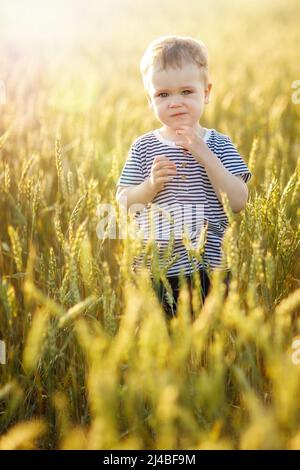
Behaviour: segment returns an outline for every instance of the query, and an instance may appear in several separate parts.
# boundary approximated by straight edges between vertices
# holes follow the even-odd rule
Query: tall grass
[[[246,2],[232,3],[229,15],[227,2],[215,0],[208,5],[190,0],[188,12],[179,4],[164,2],[165,15],[155,15],[141,34],[139,16],[152,10],[148,1],[142,7],[131,0],[127,2],[131,9],[114,18],[111,32],[86,42],[84,56],[71,56],[64,63],[54,56],[35,65],[28,57],[12,63],[8,49],[3,51],[2,66],[10,92],[6,104],[1,107],[0,180],[1,241],[0,246],[0,339],[5,340],[7,352],[6,365],[1,365],[0,392],[0,448],[91,449],[300,449],[300,366],[292,362],[293,340],[300,334],[299,235],[299,139],[300,107],[292,102],[292,82],[300,78],[297,60],[299,12],[295,1],[251,2],[251,13]],[[243,213],[233,214],[224,200],[230,223],[224,241],[224,250],[232,271],[232,282],[226,300],[221,272],[212,272],[212,290],[203,307],[198,287],[193,290],[193,312],[189,307],[187,286],[183,284],[180,292],[178,316],[170,321],[165,318],[146,271],[134,277],[130,265],[140,246],[133,239],[109,239],[109,226],[104,239],[97,236],[99,203],[111,203],[119,214],[115,199],[115,186],[131,141],[139,134],[157,126],[147,107],[138,73],[138,61],[146,45],[154,36],[170,32],[195,35],[206,41],[210,52],[214,96],[205,113],[203,124],[231,135],[253,174],[247,206]],[[149,259],[155,262],[152,245],[148,246]],[[156,276],[165,274],[157,267]]]

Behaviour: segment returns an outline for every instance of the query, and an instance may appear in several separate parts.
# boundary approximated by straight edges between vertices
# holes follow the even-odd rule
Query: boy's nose
[[[179,109],[182,105],[180,101],[181,100],[177,100],[176,99],[172,100],[169,104],[169,107],[172,108],[178,108],[179,106]]]

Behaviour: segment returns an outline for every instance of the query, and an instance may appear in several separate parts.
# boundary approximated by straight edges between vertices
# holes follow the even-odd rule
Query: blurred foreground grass
[[[300,76],[298,54],[300,12],[296,1],[241,2],[218,0],[208,2],[127,2],[108,19],[99,16],[100,28],[72,50],[34,54],[2,39],[1,70],[7,101],[1,106],[0,137],[1,244],[0,249],[0,337],[6,342],[7,364],[0,366],[0,448],[121,449],[259,449],[300,448],[300,366],[292,362],[293,340],[300,334],[299,237],[299,193],[300,105],[292,102],[293,84]],[[219,273],[213,273],[213,291],[202,308],[198,290],[194,290],[192,321],[184,286],[181,292],[178,317],[167,324],[146,274],[134,278],[129,267],[136,248],[132,241],[96,237],[98,203],[115,204],[115,185],[132,139],[158,125],[148,110],[138,70],[139,59],[149,41],[158,35],[169,33],[189,34],[200,37],[210,49],[213,100],[204,113],[203,125],[231,135],[253,174],[248,205],[243,214],[228,214],[231,222],[225,241],[226,254],[232,267],[233,279],[226,302]]]

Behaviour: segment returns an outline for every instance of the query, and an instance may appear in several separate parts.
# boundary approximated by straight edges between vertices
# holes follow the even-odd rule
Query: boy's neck
[[[178,136],[176,133],[175,129],[171,128],[167,126],[163,125],[162,127],[158,129],[162,137],[166,139],[171,141],[175,141],[178,140]],[[200,136],[203,138],[205,134],[205,131],[203,127],[198,123],[196,123],[193,127],[198,133],[199,131]]]

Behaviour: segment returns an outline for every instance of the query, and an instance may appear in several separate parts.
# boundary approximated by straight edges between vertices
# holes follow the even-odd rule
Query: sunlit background
[[[210,74],[213,85],[210,105],[205,109],[203,124],[218,127],[234,136],[237,142],[244,143],[246,152],[250,151],[249,129],[253,135],[260,133],[270,118],[261,109],[272,108],[279,116],[290,99],[292,82],[298,79],[299,71],[296,49],[299,39],[299,1],[243,0],[188,0],[184,2],[169,0],[88,0],[41,1],[35,0],[0,0],[0,60],[1,108],[0,133],[8,129],[27,146],[29,129],[31,137],[30,145],[39,151],[40,134],[44,135],[42,147],[49,149],[56,134],[61,133],[69,143],[79,139],[78,134],[91,137],[89,142],[102,151],[114,152],[117,147],[130,142],[132,131],[139,133],[155,126],[156,122],[147,105],[139,72],[139,61],[149,42],[159,35],[172,34],[185,34],[200,38],[208,46]],[[243,110],[247,115],[248,127],[240,126],[240,114]],[[107,130],[105,139],[99,139],[103,125]],[[286,121],[282,125],[295,125]],[[82,138],[82,146],[88,140]],[[138,118],[141,112],[144,119]]]
[[[220,448],[259,449],[300,448],[299,422],[300,368],[291,362],[292,339],[300,333],[299,244],[299,196],[300,104],[293,100],[293,85],[299,79],[300,9],[298,0],[29,0],[0,0],[0,340],[6,341],[7,365],[0,365],[0,448],[29,448],[37,437],[42,437],[37,448],[149,449]],[[133,246],[125,240],[97,238],[98,204],[104,202],[116,207],[116,184],[134,138],[159,126],[147,104],[138,65],[146,46],[157,36],[174,33],[195,36],[207,43],[213,94],[200,123],[230,136],[252,172],[247,209],[241,214],[229,215],[232,222],[227,240],[234,279],[227,303],[223,299],[219,278],[202,319],[191,324],[185,315],[173,324],[171,337],[147,284],[134,285],[129,264]],[[66,323],[58,327],[58,316]],[[196,308],[196,316],[204,313]]]
[[[80,0],[49,1],[41,0],[26,0],[28,1],[17,0],[7,1],[1,0],[1,28],[3,36],[16,45],[32,47],[36,49],[46,47],[51,49],[51,45],[57,49],[59,45],[63,48],[72,44],[77,45],[82,41],[93,36],[100,28],[102,33],[110,28],[111,24],[114,20],[115,15],[122,15],[122,9],[126,8],[126,1],[122,0],[101,1],[91,0],[87,2]]]
[[[0,0],[0,80],[6,85],[7,99],[11,100],[22,92],[25,77],[27,77],[27,89],[33,87],[36,92],[45,92],[52,103],[62,100],[55,95],[63,88],[65,108],[85,109],[101,97],[93,94],[101,88],[109,96],[109,90],[119,88],[119,94],[126,88],[127,94],[133,86],[137,91],[136,95],[131,95],[131,100],[139,103],[142,90],[138,67],[141,56],[148,43],[157,36],[175,33],[193,35],[203,40],[208,46],[211,59],[210,68],[214,85],[212,97],[225,85],[229,96],[234,92],[234,88],[255,66],[256,80],[248,94],[257,95],[260,87],[271,86],[278,71],[275,61],[284,60],[284,67],[297,78],[298,62],[293,55],[292,43],[298,40],[299,9],[297,0],[291,0],[287,3],[283,0],[248,1],[244,0],[188,0],[184,2],[151,0],[87,0],[41,1],[35,0]],[[38,76],[40,81],[37,88],[34,83]],[[261,80],[269,73],[269,81]],[[49,86],[53,92],[49,97]],[[284,58],[280,52],[285,49]]]

